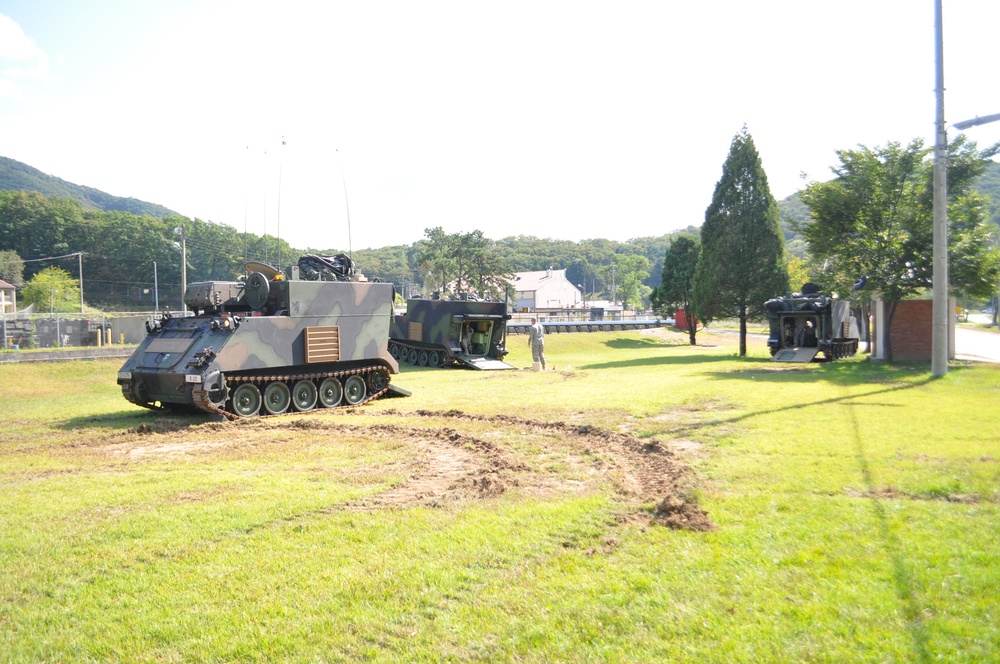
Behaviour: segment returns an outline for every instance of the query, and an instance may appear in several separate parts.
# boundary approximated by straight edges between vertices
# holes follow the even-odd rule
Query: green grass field
[[[0,365],[0,661],[60,661],[372,661],[1000,662],[1000,365],[954,364],[946,377],[932,381],[928,365],[882,365],[861,357],[825,364],[773,364],[758,339],[747,358],[736,358],[734,335],[701,333],[695,348],[681,334],[655,332],[547,335],[548,372],[480,372],[406,367],[393,381],[413,391],[413,397],[380,400],[353,410],[338,409],[231,423],[162,415],[126,403],[114,382],[119,361]],[[706,511],[712,529],[669,528],[660,509],[670,498]],[[525,338],[512,336],[510,362],[519,368],[531,365]]]

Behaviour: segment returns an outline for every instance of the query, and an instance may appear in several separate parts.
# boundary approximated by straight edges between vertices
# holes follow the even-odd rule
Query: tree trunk
[[[885,361],[891,363],[893,360],[893,356],[891,340],[891,333],[894,316],[898,302],[895,301],[886,303],[888,311],[886,318],[884,341],[884,353]]]
[[[746,307],[741,307],[739,315],[740,326],[739,357],[746,357],[747,344],[746,342],[747,336],[747,311]]]
[[[696,328],[697,322],[693,315],[688,319],[688,332],[690,344],[692,346],[696,345]]]

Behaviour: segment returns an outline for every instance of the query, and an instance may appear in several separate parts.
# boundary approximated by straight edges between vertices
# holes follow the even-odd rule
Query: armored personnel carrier
[[[850,357],[857,353],[859,336],[857,323],[850,310],[850,303],[819,292],[819,287],[812,283],[806,283],[800,292],[768,300],[764,304],[769,320],[769,333],[768,346],[774,361],[809,362],[821,351],[828,360]]]
[[[506,347],[506,323],[510,319],[505,302],[479,299],[472,295],[462,295],[458,299],[424,298],[412,298],[408,300],[406,313],[394,316],[390,332],[389,353],[400,361],[420,366],[441,367],[455,363],[480,370],[515,369],[501,360],[508,354]]]
[[[394,291],[392,284],[368,282],[358,275],[350,258],[342,254],[334,257],[308,255],[283,272],[263,263],[248,263],[246,280],[233,282],[215,281],[189,284],[183,298],[195,316],[169,316],[147,322],[147,336],[117,374],[125,399],[148,409],[199,410],[235,418],[358,404],[390,392],[406,395],[407,391],[390,385],[390,374],[398,374],[398,364],[387,349]]]

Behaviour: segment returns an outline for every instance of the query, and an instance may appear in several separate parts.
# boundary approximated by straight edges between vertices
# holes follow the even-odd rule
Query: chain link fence
[[[0,324],[1,343],[0,348],[7,350],[77,347],[98,347],[120,345],[134,345],[140,343],[147,333],[145,323],[156,315],[151,312],[114,312],[110,313],[64,314],[17,314],[5,313]]]

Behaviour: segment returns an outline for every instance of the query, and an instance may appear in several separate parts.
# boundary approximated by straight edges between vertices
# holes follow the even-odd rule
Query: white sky
[[[431,2],[377,0],[260,2],[217,0],[3,0],[0,4],[0,153],[74,183],[167,206],[187,216],[224,223],[255,233],[278,233],[296,248],[347,249],[349,241],[353,249],[411,243],[435,225],[450,233],[478,229],[495,238],[521,234],[572,240],[657,235],[702,222],[733,136],[747,123],[777,199],[795,193],[808,179],[828,180],[836,150],[921,137],[932,144],[935,118],[933,0],[730,0]],[[1000,1],[946,0],[944,6],[947,122],[1000,113],[995,30],[1000,23]],[[1000,140],[1000,122],[967,131],[982,147]]]

